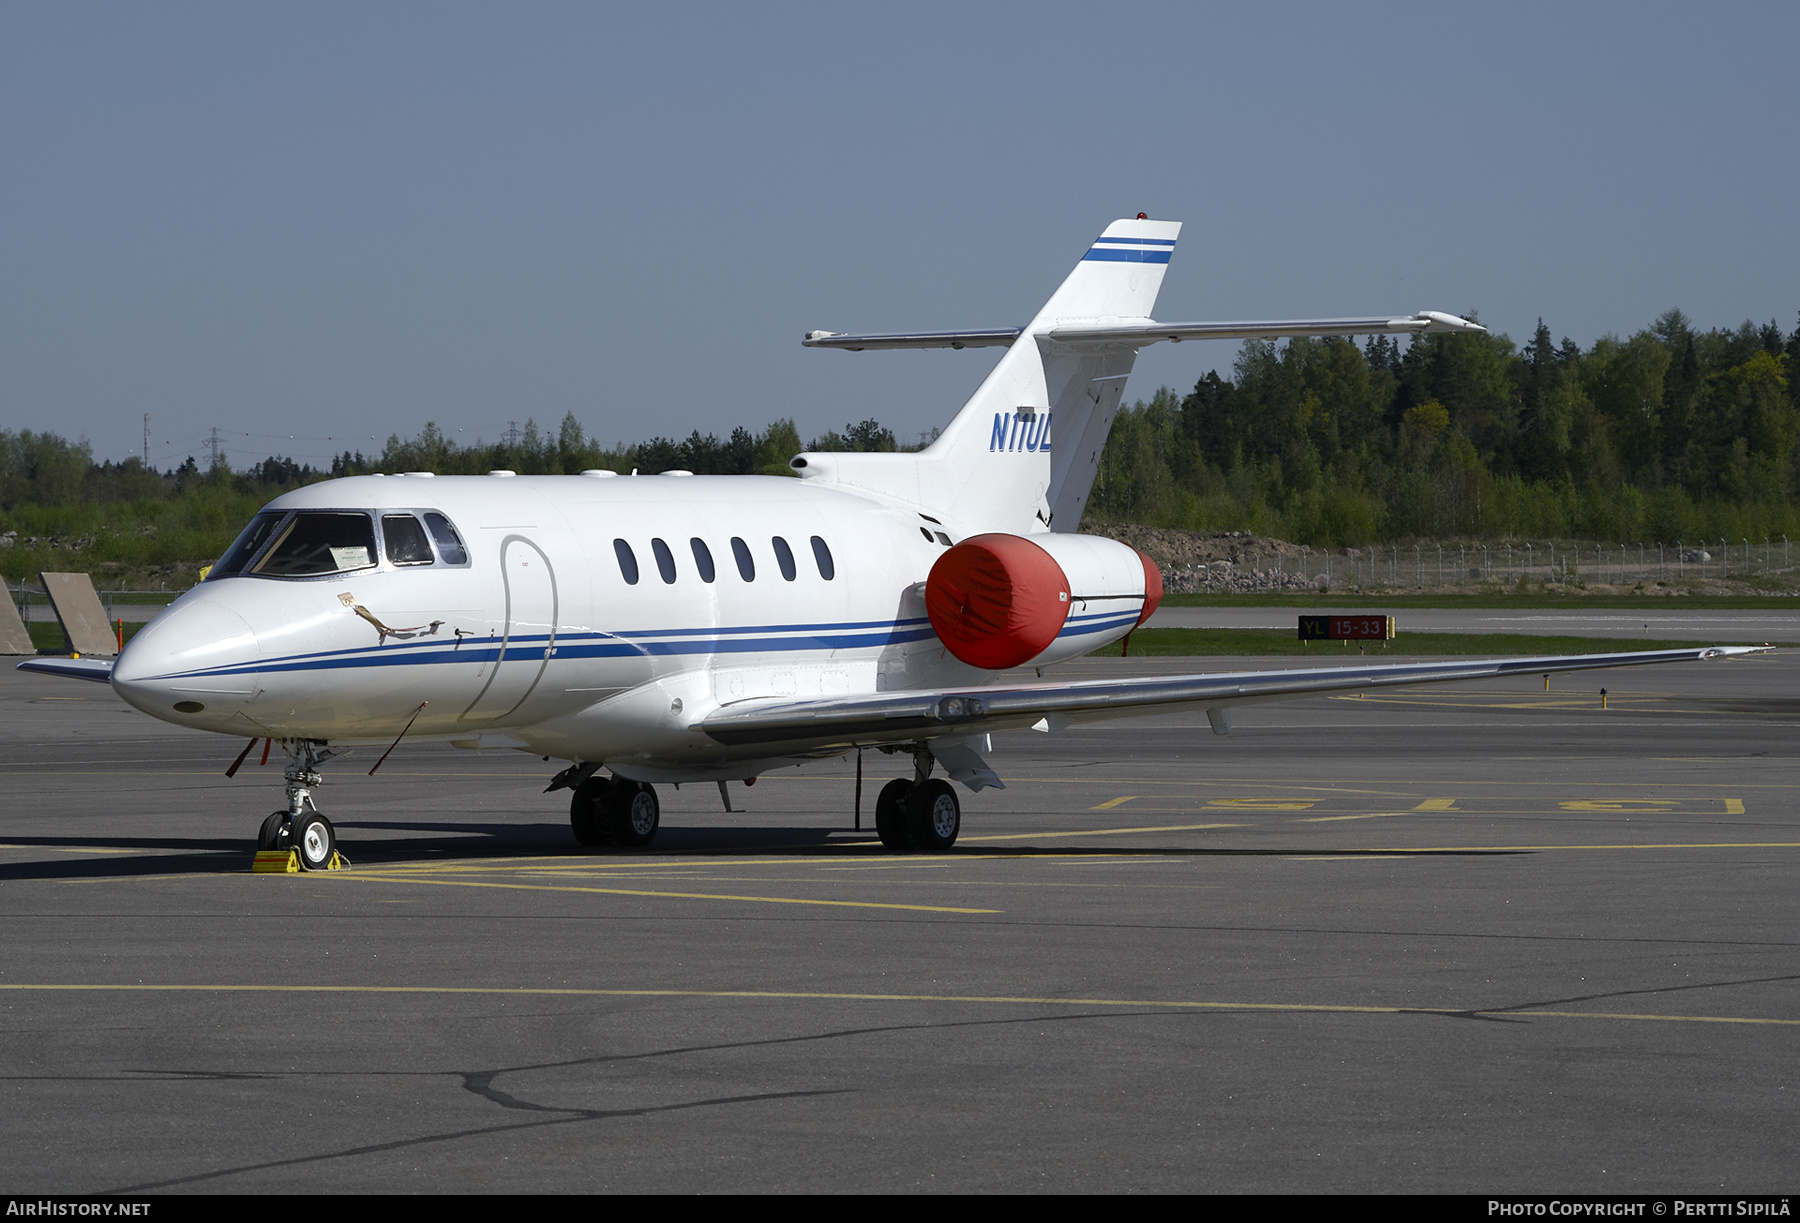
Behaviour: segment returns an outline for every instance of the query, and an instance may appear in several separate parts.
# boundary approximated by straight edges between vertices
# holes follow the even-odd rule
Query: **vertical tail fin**
[[[1077,530],[1104,443],[1137,352],[1130,343],[1059,344],[1048,337],[1054,327],[1079,324],[1098,326],[1148,321],[1180,229],[1178,222],[1125,219],[1108,226],[937,440],[919,455],[805,455],[795,463],[803,475],[879,493],[914,505],[967,531],[1006,531],[1021,534]]]

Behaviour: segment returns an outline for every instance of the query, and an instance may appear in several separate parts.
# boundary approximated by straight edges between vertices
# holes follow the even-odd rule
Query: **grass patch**
[[[1379,642],[1363,643],[1367,656],[1525,656],[1624,652],[1739,643],[1733,641],[1496,634],[1406,633],[1387,643],[1385,651]],[[1144,628],[1131,634],[1130,656],[1202,657],[1207,656],[1307,656],[1325,665],[1359,657],[1356,643],[1298,641],[1293,630]],[[1121,642],[1092,652],[1092,657],[1121,657]]]

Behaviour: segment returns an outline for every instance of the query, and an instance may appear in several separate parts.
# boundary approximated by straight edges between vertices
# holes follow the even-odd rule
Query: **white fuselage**
[[[411,476],[345,478],[307,487],[274,500],[266,511],[346,511],[371,515],[378,556],[328,574],[298,577],[253,574],[211,578],[179,599],[126,646],[112,673],[115,690],[146,713],[195,728],[258,737],[366,743],[406,735],[526,749],[562,759],[595,761],[650,780],[750,776],[772,762],[811,752],[729,749],[693,727],[711,711],[745,702],[986,684],[994,674],[959,662],[944,649],[927,619],[921,587],[935,561],[968,531],[842,488],[780,477]],[[467,560],[453,564],[441,546],[425,561],[399,565],[379,542],[383,513],[446,516],[463,543]],[[1076,656],[1123,635],[1135,624],[1139,606],[1078,606],[1041,663]],[[617,541],[623,541],[637,570],[631,582]]]

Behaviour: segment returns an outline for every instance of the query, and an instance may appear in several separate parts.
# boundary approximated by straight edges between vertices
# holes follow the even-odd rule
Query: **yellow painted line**
[[[1727,798],[1723,800],[1726,814],[1744,814],[1745,810],[1742,800],[1737,798]]]
[[[1318,800],[1314,799],[1238,798],[1208,800],[1206,807],[1217,808],[1259,810],[1304,810],[1316,805]]]
[[[1296,822],[1334,822],[1386,817],[1409,814],[1409,812],[1375,812],[1377,813],[1358,814],[1326,817],[1309,817]]]
[[[1423,801],[1414,808],[1415,811],[1447,811],[1458,810],[1455,806],[1456,798],[1431,798]]]
[[[1564,850],[1618,850],[1760,848],[1800,848],[1800,842],[1770,842],[1766,843],[1670,843],[1479,846],[1403,847],[1376,847],[1375,852],[1389,852],[1397,854],[1426,854],[1468,852],[1526,852]]]
[[[1124,828],[975,836],[964,836],[958,839],[963,842],[980,841],[997,841],[1095,836],[1109,836],[1241,827],[1245,825],[1229,823],[1207,823],[1169,826]]]
[[[433,879],[410,876],[363,877],[363,882],[386,882],[461,887],[616,895],[659,898],[758,903],[970,914],[994,914],[1002,910],[939,906],[723,894],[710,894],[561,885],[510,883],[470,880]],[[355,874],[332,872],[327,878],[355,879]]]
[[[1115,808],[1140,796],[1131,796],[1124,796],[1112,799],[1090,808],[1092,810],[1106,810]]]
[[[1594,800],[1570,800],[1559,803],[1560,808],[1567,811],[1613,811],[1629,813],[1664,813],[1679,805],[1679,800],[1641,799],[1598,799]]]
[[[0,990],[21,993],[256,993],[478,996],[561,996],[570,997],[742,999],[1158,1008],[1175,1010],[1452,1016],[1484,1015],[1789,1026],[1800,1026],[1800,1019],[1723,1016],[1443,1007],[1079,997],[832,992],[826,991],[659,989],[614,989],[573,987],[433,986],[291,984],[186,984],[0,983]]]

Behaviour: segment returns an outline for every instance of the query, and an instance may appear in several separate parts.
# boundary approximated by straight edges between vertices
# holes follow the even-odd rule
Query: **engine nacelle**
[[[1124,544],[1094,536],[1054,534],[1027,536],[993,533],[967,538],[940,556],[926,580],[925,608],[936,633],[956,659],[990,671],[1080,656],[1127,634],[1154,611],[1164,593],[1160,572],[1149,558]]]

